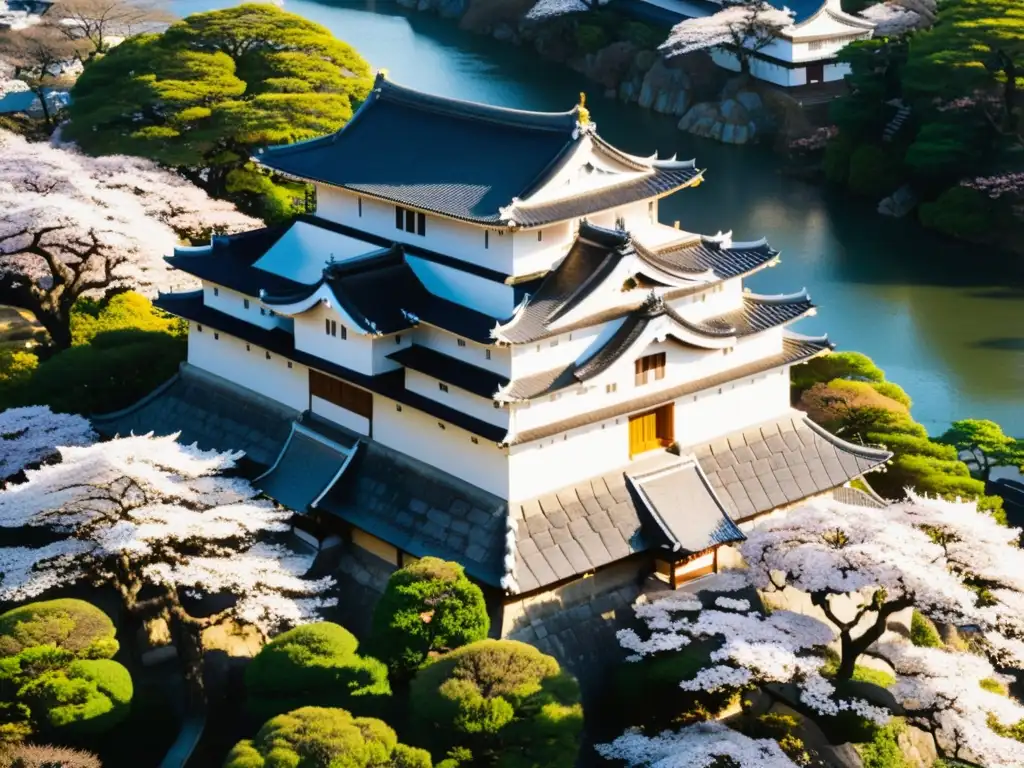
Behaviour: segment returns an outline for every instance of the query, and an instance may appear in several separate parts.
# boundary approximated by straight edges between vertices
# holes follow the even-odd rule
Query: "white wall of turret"
[[[516,433],[539,427],[677,387],[683,384],[726,372],[782,352],[783,328],[774,328],[759,334],[740,338],[735,346],[724,349],[696,349],[670,340],[653,342],[625,355],[610,368],[590,381],[572,386],[551,394],[538,397],[526,403],[511,403],[512,420]],[[663,352],[666,356],[665,376],[655,380],[652,373],[645,384],[636,384],[634,361],[640,357]]]
[[[225,287],[204,281],[203,286],[203,299],[204,305],[262,328],[271,329],[278,327],[288,328],[290,324],[287,318],[280,317],[274,314],[255,297],[246,295]]]
[[[474,418],[507,429],[509,419],[508,409],[494,407],[493,399],[482,397],[462,389],[452,384],[413,370],[407,369],[405,373],[405,389],[424,396]]]

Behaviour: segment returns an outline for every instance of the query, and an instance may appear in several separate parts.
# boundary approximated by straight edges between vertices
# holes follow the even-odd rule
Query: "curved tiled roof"
[[[680,243],[670,244],[654,249],[638,247],[637,251],[641,258],[667,273],[685,277],[712,271],[720,280],[747,275],[769,265],[778,257],[779,253],[764,240],[747,243],[734,243],[729,235],[713,236],[704,236]]]

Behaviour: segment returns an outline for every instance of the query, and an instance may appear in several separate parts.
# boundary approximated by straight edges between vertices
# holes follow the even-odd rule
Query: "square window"
[[[444,392],[448,392],[449,391],[448,386],[447,384],[439,382],[438,385],[440,390]]]
[[[396,402],[396,410],[397,412],[401,412],[402,410],[402,408],[401,404],[397,404]]]
[[[640,358],[635,361],[635,385],[640,386],[648,383],[650,373],[653,372],[655,379],[663,379],[665,374],[665,353],[662,352]]]
[[[201,333],[202,331],[203,333],[203,326],[201,325],[197,325],[197,331]]]
[[[340,338],[343,340],[347,340],[347,327],[343,325],[342,325],[340,331],[341,329]]]
[[[467,346],[465,340],[460,338],[461,339],[457,339],[457,344],[459,347],[463,347]]]
[[[485,359],[490,360],[491,358],[491,351],[492,350],[489,349],[485,350]]]
[[[617,383],[611,383],[606,385],[606,393],[613,393],[617,391]]]
[[[493,406],[495,409],[499,409],[501,406],[501,404],[497,401],[493,401]]]
[[[219,333],[216,333],[215,331],[214,336],[215,340],[219,340]]]
[[[444,430],[446,429],[445,425],[441,422],[437,422],[438,425],[440,429]]]
[[[401,334],[396,334],[395,337],[395,341],[396,345],[400,345],[402,340]]]
[[[265,316],[266,314],[266,309],[262,307],[261,306],[260,311],[261,316]]]
[[[249,299],[245,298],[247,299],[243,299],[243,304],[245,309],[249,309],[250,305]]]
[[[219,296],[219,288],[215,286],[213,289],[213,295],[215,296]]]
[[[474,444],[478,444],[479,442],[478,438],[475,436],[471,436],[471,442]]]

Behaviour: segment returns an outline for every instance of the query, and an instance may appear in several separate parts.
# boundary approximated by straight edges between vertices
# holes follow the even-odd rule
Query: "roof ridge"
[[[756,294],[752,292],[747,292],[743,294],[744,301],[749,301],[756,304],[767,305],[783,305],[794,304],[802,302],[811,302],[811,298],[805,286],[800,291],[788,294]]]
[[[886,449],[871,447],[850,442],[834,434],[815,422],[804,412],[797,411],[802,417],[802,421],[813,431],[834,445],[863,458],[872,460],[887,461],[893,457],[894,453]]]

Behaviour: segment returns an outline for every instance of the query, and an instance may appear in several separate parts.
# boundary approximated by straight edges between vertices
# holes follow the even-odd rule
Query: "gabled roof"
[[[306,302],[311,306],[318,301],[317,293],[329,292],[357,327],[366,333],[383,334],[398,332],[423,322],[483,344],[494,344],[490,334],[495,318],[430,293],[419,280],[406,258],[406,253],[435,262],[449,263],[455,260],[411,245],[397,245],[385,238],[364,233],[316,217],[300,216],[290,222],[240,234],[213,237],[210,245],[192,248],[176,248],[174,255],[165,259],[169,265],[199,278],[259,299],[266,305],[282,308]],[[303,264],[291,246],[314,249]],[[347,259],[331,263],[330,258],[340,253]],[[474,266],[459,261],[459,267],[471,272]],[[309,269],[321,257],[322,265],[312,273]],[[310,280],[305,282],[288,277],[285,273]]]
[[[651,392],[633,399],[534,428],[521,431],[507,438],[504,444],[513,445],[528,443],[586,425],[653,408],[682,396],[694,394],[715,388],[727,383],[791,366],[803,362],[831,350],[833,346],[825,337],[815,338],[787,332],[783,342],[783,351],[776,355],[696,380],[684,382],[677,386]]]
[[[623,183],[539,204],[530,204],[528,198],[563,168],[583,135],[594,135],[593,124],[579,121],[579,108],[559,113],[543,113],[504,108],[422,93],[390,82],[379,73],[369,96],[349,122],[337,133],[305,142],[263,149],[253,158],[264,166],[293,177],[335,186],[416,209],[483,225],[538,226],[672,192],[695,181],[701,174],[691,163],[644,161],[618,152],[639,166],[642,177],[624,179]],[[602,141],[599,151],[612,152]]]
[[[565,258],[545,276],[534,294],[528,297],[511,318],[498,325],[493,334],[498,342],[512,344],[532,343],[553,335],[617,318],[637,310],[647,297],[639,298],[633,303],[567,324],[558,325],[559,321],[579,306],[608,278],[623,259],[636,257],[643,274],[659,286],[675,286],[665,293],[670,298],[705,289],[715,282],[751,274],[775,262],[779,254],[763,240],[751,243],[733,243],[729,234],[710,237],[695,236],[682,244],[671,243],[654,250],[644,247],[629,232],[599,227],[583,220],[577,237]]]
[[[607,370],[639,341],[651,323],[663,317],[668,321],[668,334],[678,337],[686,344],[705,338],[709,347],[719,347],[739,337],[751,335],[798,320],[814,311],[814,307],[805,291],[787,296],[762,296],[751,294],[744,295],[742,307],[719,316],[696,322],[687,320],[653,293],[642,306],[630,313],[606,342],[585,360],[515,380],[502,393],[503,399],[526,400],[592,379]]]
[[[640,474],[627,474],[627,479],[638,500],[668,541],[673,551],[685,554],[696,554],[718,545],[741,541],[746,538],[728,514],[695,459],[690,458],[662,468]]]

